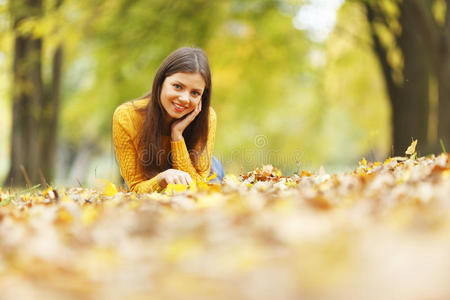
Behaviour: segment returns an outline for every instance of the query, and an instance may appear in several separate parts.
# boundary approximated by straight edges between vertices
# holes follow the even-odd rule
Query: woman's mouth
[[[186,108],[186,107],[178,105],[178,104],[173,103],[174,108],[176,112],[182,112],[187,109]]]

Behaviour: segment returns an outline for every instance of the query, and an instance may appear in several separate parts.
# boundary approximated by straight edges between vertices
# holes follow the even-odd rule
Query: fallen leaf
[[[417,138],[416,141],[415,139],[407,149],[405,153],[405,154],[409,155],[413,155],[416,151],[415,149],[417,144]]]
[[[206,182],[208,182],[212,180],[217,177],[217,175],[215,171],[212,175],[206,178]]]
[[[118,193],[118,191],[115,185],[107,180],[105,179],[97,179],[96,184],[97,189],[101,191],[102,195],[108,197],[112,197]]]

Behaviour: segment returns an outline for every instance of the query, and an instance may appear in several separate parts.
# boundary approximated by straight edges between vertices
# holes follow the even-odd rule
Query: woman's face
[[[203,92],[205,88],[205,81],[200,73],[189,73],[179,72],[166,77],[162,85],[160,100],[162,105],[171,121],[174,119],[179,119],[192,112],[201,101]]]

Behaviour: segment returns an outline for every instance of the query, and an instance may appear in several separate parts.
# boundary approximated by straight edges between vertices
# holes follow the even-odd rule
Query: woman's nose
[[[189,100],[189,95],[186,93],[182,93],[184,94],[180,95],[179,100],[184,103],[188,103],[190,99]]]

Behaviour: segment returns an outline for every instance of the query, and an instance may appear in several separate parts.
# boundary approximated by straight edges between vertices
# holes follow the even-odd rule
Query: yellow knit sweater
[[[158,175],[151,178],[146,177],[139,160],[138,152],[139,134],[145,119],[145,115],[135,110],[147,106],[149,99],[142,99],[124,103],[115,110],[113,117],[113,138],[117,157],[121,174],[131,191],[139,193],[161,191],[162,189],[158,182]],[[188,172],[194,181],[203,181],[209,174],[211,163],[211,157],[214,145],[216,125],[216,115],[214,110],[210,106],[209,125],[209,130],[206,149],[202,152],[196,165],[192,164],[184,139],[177,141],[170,141],[170,136],[163,136],[162,146],[166,153],[172,152],[172,168]]]

